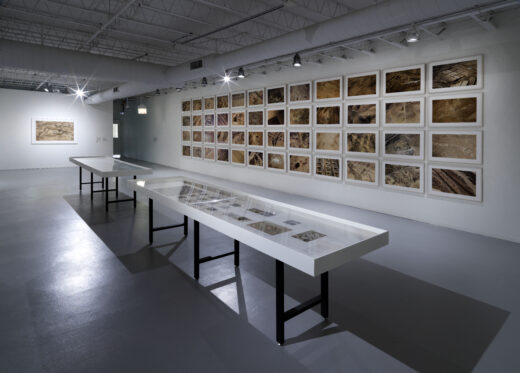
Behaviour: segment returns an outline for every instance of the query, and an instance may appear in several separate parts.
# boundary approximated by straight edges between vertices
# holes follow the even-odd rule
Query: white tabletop
[[[261,197],[182,177],[170,177],[145,180],[128,180],[130,189],[138,192],[201,223],[308,274],[316,276],[388,244],[388,231],[304,209]]]
[[[154,171],[150,168],[143,167],[138,165],[118,160],[108,156],[89,156],[85,157],[70,157],[69,161],[101,177],[112,177],[127,176],[151,174]]]

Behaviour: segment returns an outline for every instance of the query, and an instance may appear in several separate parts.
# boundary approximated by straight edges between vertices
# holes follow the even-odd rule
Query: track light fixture
[[[203,77],[201,81],[201,85],[202,87],[206,87],[208,83],[207,78],[205,77]]]
[[[409,30],[408,31],[406,35],[406,41],[409,43],[413,43],[418,42],[420,37],[415,25],[412,25],[412,28]]]
[[[182,90],[182,88],[181,87],[177,87],[176,90],[176,92],[181,92]]]
[[[241,66],[238,70],[238,73],[237,77],[241,79],[245,78],[245,75],[244,70]]]
[[[140,103],[137,108],[137,111],[139,115],[146,115],[147,113],[147,108],[145,104],[143,102],[142,97],[140,97],[139,100]]]
[[[300,55],[297,53],[296,53],[293,58],[293,65],[294,67],[298,67],[302,66],[301,59]]]
[[[50,93],[50,88],[48,83],[45,83],[44,87],[43,88],[44,91],[48,93],[49,91]]]

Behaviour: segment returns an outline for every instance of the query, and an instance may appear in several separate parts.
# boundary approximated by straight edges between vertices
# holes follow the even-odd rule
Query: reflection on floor
[[[77,168],[67,169],[1,172],[0,212],[0,365],[3,371],[114,371],[309,372],[368,371],[508,371],[520,361],[515,349],[519,342],[517,313],[520,309],[518,297],[520,245],[347,207],[238,184],[234,186],[303,206],[391,230],[391,244],[384,248],[330,272],[330,319],[325,321],[313,309],[286,323],[286,346],[280,347],[275,344],[274,305],[274,261],[250,248],[241,245],[240,268],[234,268],[232,256],[202,264],[200,282],[193,281],[193,221],[189,222],[190,233],[185,239],[181,228],[156,232],[153,247],[148,244],[148,213],[145,199],[134,210],[131,203],[110,206],[109,214],[104,211],[102,194],[97,193],[92,204],[88,191],[77,192]],[[287,267],[286,272],[286,308],[315,295],[319,290],[319,280]],[[232,248],[233,240],[201,225],[201,256],[220,254]],[[156,208],[155,225],[164,225],[181,222],[182,216]],[[179,174],[178,170],[156,166],[155,176]]]

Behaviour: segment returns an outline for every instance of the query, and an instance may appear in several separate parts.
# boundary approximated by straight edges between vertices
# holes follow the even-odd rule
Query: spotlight
[[[406,41],[409,43],[413,43],[418,42],[420,37],[418,32],[416,29],[415,25],[413,25],[411,29],[407,32],[406,37]]]
[[[73,90],[75,95],[80,98],[84,98],[86,95],[85,90],[84,92],[83,88],[78,88],[75,90]]]
[[[293,65],[294,67],[298,67],[302,66],[301,59],[300,55],[297,53],[296,53],[293,58]]]
[[[178,87],[176,88],[176,92],[181,92],[182,90],[182,88]]]
[[[137,111],[139,115],[146,115],[147,113],[147,108],[145,104],[143,102],[141,97],[140,96],[139,101],[140,103],[137,108]]]
[[[201,81],[201,86],[203,87],[207,86],[208,82],[207,83],[207,78],[205,77],[203,77]]]
[[[246,77],[245,76],[244,70],[241,66],[238,70],[238,78],[242,79]]]
[[[229,75],[226,73],[223,78],[223,80],[225,83],[229,83],[231,79]]]

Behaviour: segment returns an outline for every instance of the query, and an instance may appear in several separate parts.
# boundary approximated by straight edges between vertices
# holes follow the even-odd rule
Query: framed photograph
[[[315,122],[316,126],[325,126],[329,127],[340,126],[342,125],[342,104],[340,103],[334,104],[316,105],[314,110],[315,114]]]
[[[428,99],[428,110],[430,117],[430,125],[435,126],[451,126],[455,127],[470,126],[482,126],[482,93],[475,93],[473,94],[462,94],[446,96],[430,96]]]
[[[349,130],[345,132],[345,144],[346,154],[354,155],[373,156],[378,156],[378,141],[379,131],[375,130]]]
[[[245,131],[233,130],[231,132],[231,144],[237,146],[245,146]]]
[[[217,123],[217,127],[225,127],[229,126],[229,113],[227,112],[217,112],[216,114],[217,118],[216,123]]]
[[[289,153],[288,156],[288,172],[292,174],[300,175],[304,175],[311,176],[311,155],[307,154]]]
[[[342,135],[341,131],[321,130],[316,130],[314,133],[314,150],[318,152],[337,153],[341,153],[342,149]]]
[[[263,88],[259,89],[251,90],[247,91],[248,101],[248,107],[257,107],[264,106],[264,89]]]
[[[197,159],[202,159],[202,147],[200,146],[192,146],[192,158]]]
[[[230,163],[229,153],[229,149],[227,147],[225,148],[221,148],[217,147],[216,150],[216,158],[217,162],[222,163]]]
[[[346,110],[346,125],[350,127],[379,127],[379,100],[365,101],[359,100],[361,101],[349,101],[345,104]]]
[[[342,99],[342,93],[343,89],[342,87],[343,77],[334,77],[332,78],[320,79],[314,81],[314,87],[315,101],[337,101]]]
[[[412,191],[422,193],[424,193],[424,168],[423,163],[392,162],[389,161],[383,161],[382,166],[382,174],[383,186],[396,190],[407,191]]]
[[[348,99],[369,98],[375,98],[379,97],[379,88],[380,84],[379,79],[379,71],[373,71],[371,72],[360,73],[347,75],[345,78],[345,87],[346,85],[345,97]]]
[[[482,201],[482,170],[479,168],[474,168],[458,167],[442,165],[428,165],[429,178],[428,194],[433,195],[475,201]]]
[[[65,118],[60,119],[56,118],[51,119],[49,118],[32,118],[31,123],[31,132],[32,144],[44,145],[49,144],[78,144],[78,136],[77,125],[73,119]]]
[[[215,161],[215,147],[208,147],[204,146],[204,160],[211,161]]]
[[[181,108],[182,112],[191,112],[191,100],[184,100],[183,102],[182,100]]]
[[[204,97],[204,110],[215,110],[215,96],[211,96],[209,97]]]
[[[248,150],[247,159],[247,166],[249,167],[260,168],[264,168],[264,151],[258,150]]]
[[[264,124],[264,110],[262,109],[260,110],[248,110],[247,115],[247,122],[248,126],[257,127],[262,127]]]
[[[235,112],[231,112],[231,126],[236,126],[245,127],[245,112],[243,111],[233,111]]]
[[[215,131],[213,130],[205,130],[204,133],[204,143],[207,144],[214,144],[215,142]]]
[[[383,100],[383,126],[394,127],[424,127],[424,98],[391,99]]]
[[[424,64],[388,69],[383,71],[383,95],[386,96],[414,95],[415,94],[424,94],[425,90],[425,68]]]
[[[285,99],[285,85],[281,86],[278,86],[270,87],[266,89],[267,93],[267,105],[276,105],[285,104],[286,100]]]
[[[270,130],[266,131],[266,133],[267,138],[266,139],[266,144],[267,148],[282,150],[285,149],[286,145],[286,134],[285,130]]]
[[[416,160],[424,160],[424,131],[383,131],[383,142],[382,146],[383,152],[383,156],[386,157]]]
[[[238,149],[232,148],[231,151],[231,164],[234,165],[242,166],[246,166],[246,150],[244,149]]]
[[[193,115],[192,118],[192,126],[195,127],[201,127],[202,125],[202,115]]]
[[[187,115],[185,115],[181,117],[182,127],[190,127],[191,125],[191,116]]]
[[[310,130],[289,130],[288,133],[288,149],[298,151],[312,151],[312,134]]]
[[[289,84],[289,103],[292,104],[299,103],[297,104],[306,103],[310,103],[312,100],[312,82],[310,81],[305,82]]]
[[[267,151],[266,154],[267,159],[266,164],[266,168],[273,171],[280,172],[286,172],[286,154],[283,152],[279,152]]]
[[[289,112],[288,119],[289,125],[294,127],[299,126],[311,126],[311,111],[312,105],[308,105],[306,106],[296,106],[287,108]]]
[[[429,159],[433,161],[482,164],[482,136],[481,131],[429,131]]]
[[[191,146],[187,145],[183,145],[182,148],[182,155],[185,157],[191,157]]]
[[[191,131],[189,130],[183,130],[182,133],[182,142],[191,142]]]
[[[267,109],[267,126],[284,126],[285,124],[285,107],[277,107],[279,108],[275,108]]]
[[[231,107],[234,108],[244,108],[245,106],[245,92],[234,92],[236,93],[231,93]]]
[[[192,133],[192,142],[195,143],[201,143],[202,141],[202,131],[198,130],[193,130]]]
[[[248,130],[247,134],[248,138],[248,143],[246,144],[250,147],[264,147],[265,144],[264,139],[264,132],[263,130],[257,131],[252,130]]]
[[[342,161],[341,157],[332,156],[326,155],[314,155],[314,175],[319,178],[322,178],[330,180],[342,181],[341,172]]]
[[[375,186],[377,186],[379,182],[379,161],[377,160],[354,158],[346,157],[344,165],[345,167],[345,181],[349,183],[356,184]]]
[[[217,110],[222,109],[229,109],[229,94],[224,94],[226,95],[218,95],[216,96],[217,106]]]
[[[229,131],[225,130],[226,131],[217,130],[216,133],[216,143],[220,145],[228,145],[229,143]]]
[[[196,98],[198,99],[192,99],[192,111],[194,112],[198,112],[202,111],[202,99],[200,98]]]
[[[429,92],[433,93],[442,92],[448,92],[473,89],[481,89],[483,85],[482,64],[482,55],[447,60],[430,63],[428,66],[429,70]]]
[[[209,114],[204,114],[204,126],[207,127],[214,127],[215,125],[215,114],[213,113]]]

